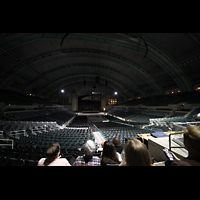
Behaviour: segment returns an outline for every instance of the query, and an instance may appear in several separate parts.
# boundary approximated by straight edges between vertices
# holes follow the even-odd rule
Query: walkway
[[[95,142],[98,146],[101,145],[102,142],[106,141],[106,140],[102,134],[98,131],[97,132],[93,132],[93,134],[95,138]]]
[[[102,118],[100,114],[99,115],[95,114],[96,115],[87,115],[87,120],[90,125],[90,128],[95,138],[95,143],[100,147],[101,147],[101,143],[107,140],[105,138],[101,133],[101,132],[98,131],[96,127],[91,123],[96,122],[101,122],[106,119]]]

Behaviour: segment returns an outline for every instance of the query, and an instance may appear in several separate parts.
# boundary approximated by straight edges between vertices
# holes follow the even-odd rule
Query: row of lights
[[[200,56],[198,56],[194,58],[183,63],[178,66],[180,67],[184,65],[189,64],[189,63],[194,61],[195,60],[200,59]]]
[[[181,92],[179,91],[175,91],[177,92],[172,91],[171,92],[167,92],[166,95],[171,94],[176,94]],[[199,91],[200,91],[200,87],[198,87],[194,90]]]

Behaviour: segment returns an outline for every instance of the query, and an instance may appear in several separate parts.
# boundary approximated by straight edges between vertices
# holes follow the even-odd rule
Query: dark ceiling
[[[200,33],[0,33],[0,65],[1,69],[0,80],[0,88],[5,89],[13,89],[26,94],[32,93],[38,96],[43,96],[47,98],[55,99],[62,88],[66,91],[70,93],[75,90],[79,96],[88,94],[92,91],[98,91],[112,94],[115,90],[126,101],[131,98],[144,97],[151,95],[163,95],[167,90],[176,89],[182,92],[187,91],[193,91],[200,83]]]

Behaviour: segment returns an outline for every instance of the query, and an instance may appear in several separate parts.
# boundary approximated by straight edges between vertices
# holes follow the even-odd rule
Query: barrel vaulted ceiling
[[[14,89],[26,94],[33,93],[37,96],[41,96],[54,99],[62,88],[69,92],[75,91],[80,93],[84,91],[97,91],[111,93],[118,90],[118,93],[125,101],[131,98],[141,97],[145,97],[149,95],[163,95],[166,90],[177,88],[182,92],[187,91],[193,91],[196,86],[200,83],[200,33],[0,33],[0,66],[1,70],[0,77],[0,89]]]

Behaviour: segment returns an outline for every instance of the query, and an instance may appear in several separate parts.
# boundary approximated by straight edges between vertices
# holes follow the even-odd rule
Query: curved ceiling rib
[[[174,78],[172,79],[174,79],[181,90],[182,91],[191,91],[192,87],[192,85],[190,81],[186,75],[184,73],[178,66],[178,63],[175,62],[175,60],[162,51],[161,52],[160,48],[155,46],[155,43],[153,46],[153,43],[149,41],[145,38],[146,39],[148,44],[150,44],[149,47],[150,54],[152,57],[153,60],[155,57],[155,62],[159,62],[161,64],[160,66],[164,67],[166,73],[167,73]],[[154,56],[156,55],[157,57]]]
[[[168,72],[168,71],[170,67],[170,72],[168,73],[175,81],[182,91],[186,91],[191,89],[190,84],[184,85],[190,80],[185,78],[186,77],[180,69],[176,68],[174,69],[175,66],[177,66],[176,63],[163,52],[160,49],[156,51],[157,52],[152,51],[151,44],[150,42],[147,42],[149,51],[148,57],[152,57],[151,58],[156,60],[156,62]],[[126,44],[121,42],[117,42],[112,40],[106,39],[100,39],[95,37],[87,36],[76,36],[72,34],[70,34],[69,33],[68,38],[76,38],[78,37],[82,39],[95,41],[102,42],[107,44],[116,45],[122,47],[128,48],[142,53],[146,53],[146,48],[141,48],[141,45],[139,48],[138,44],[134,43],[135,44]],[[140,42],[138,38],[138,43]],[[139,36],[139,34],[136,35]],[[135,42],[137,40],[136,38]],[[171,64],[172,62],[172,66]]]
[[[71,34],[67,36],[69,37],[67,38],[87,40],[90,41],[101,42],[112,45],[116,45],[119,47],[127,48],[132,50],[137,51],[141,53],[145,53],[145,49],[141,48],[142,47],[138,48],[138,44],[136,43],[130,45],[125,43],[113,41],[114,40],[104,40],[100,38],[91,37],[80,35],[82,36],[76,35]],[[43,33],[40,34],[36,34],[25,36],[17,40],[17,41],[15,40],[11,42],[12,44],[19,45],[23,43],[24,42],[26,42],[34,40],[41,38],[61,38],[64,36],[61,34]],[[8,43],[4,45],[9,48],[13,48],[15,47]],[[120,58],[120,56],[118,55],[114,55],[111,53],[107,53],[112,55],[114,57]],[[146,75],[146,80],[150,80],[150,76]],[[137,66],[135,69],[138,71],[138,69],[141,71],[140,67]],[[153,80],[151,84],[153,85],[156,83]],[[151,52],[151,48],[149,48],[149,53]],[[156,91],[155,93],[158,94],[160,93]],[[133,62],[132,67],[134,67],[134,63]],[[120,59],[122,60],[126,60],[123,58]],[[145,73],[144,69],[143,71],[142,69],[143,73]],[[100,52],[98,49],[97,52]],[[51,52],[47,54],[51,54]],[[148,56],[150,55],[152,54],[148,54]],[[160,86],[156,86],[157,88]],[[105,53],[104,51],[103,54]],[[157,60],[159,60],[158,58]],[[43,58],[43,55],[42,56]]]
[[[95,73],[92,74],[100,75],[102,74],[106,76],[106,77],[110,77],[114,75],[116,77],[115,80],[121,80],[121,83],[128,85],[124,87],[128,87],[131,86],[135,84],[136,84],[133,80],[124,73],[120,71],[115,69],[115,71],[113,68],[101,65],[92,64],[88,63],[73,63],[75,64],[70,64],[66,66],[62,66],[55,68],[52,69],[45,72],[44,73],[46,77],[51,78],[55,76],[56,78],[62,71],[62,75],[64,73],[69,73],[69,74],[66,76],[70,78],[71,75],[69,72],[73,70],[79,71],[83,70],[89,72],[95,69]],[[25,88],[24,93],[29,93],[32,88],[37,85],[37,81],[42,78],[39,76],[34,79],[36,81],[32,82],[32,81],[27,85],[29,86]],[[144,97],[144,93],[143,92],[139,87],[135,86],[135,87],[131,89],[139,92],[142,97]],[[62,79],[59,75],[59,78],[57,79]],[[56,80],[53,80],[54,84]]]
[[[57,52],[50,52],[46,54],[41,55],[26,62],[33,68],[35,68],[50,62],[61,59],[71,57],[88,57],[95,58],[112,61],[114,63],[122,65],[122,67],[130,69],[131,71],[139,76],[143,79],[143,82],[147,82],[152,88],[155,92],[155,94],[159,95],[163,94],[163,90],[162,89],[151,76],[147,73],[140,67],[136,64],[125,58],[108,52],[96,50],[86,49],[68,49],[70,50],[65,50]],[[28,73],[27,69],[21,71],[16,75],[15,73],[9,72],[11,78],[9,80],[7,76],[4,77],[7,77],[7,81],[4,81],[4,85],[1,87],[7,87],[7,88],[15,81],[26,73]],[[14,70],[18,70],[24,66],[19,65],[19,66],[14,69]],[[132,86],[138,88],[137,83],[133,83]],[[144,96],[141,91],[139,92],[144,98]],[[32,64],[36,62],[38,63],[36,64]],[[46,72],[42,73],[45,75]],[[65,54],[69,54],[69,55],[63,55]],[[85,54],[80,54],[80,53],[84,53]],[[72,53],[74,55],[70,55]]]
[[[19,63],[25,68],[25,72],[28,72],[30,70],[38,75],[44,80],[51,84],[55,87],[57,87],[54,83],[50,82],[47,78],[42,75],[41,74],[41,73],[36,70],[32,68],[24,62],[22,60],[11,53],[4,48],[0,46],[0,49],[5,53],[11,57],[11,58]],[[19,78],[19,77],[15,75],[15,78],[11,78],[8,76],[5,77],[8,79],[8,82],[5,81],[5,84],[3,81],[4,85],[2,86],[2,88],[7,89],[8,89],[11,84],[16,80]],[[14,72],[13,74],[15,74]]]
[[[120,86],[122,93],[128,97],[132,97],[139,93],[140,96],[145,97],[149,93],[157,95],[162,95],[166,89],[171,87],[176,88],[180,88],[180,91],[193,91],[194,83],[198,82],[197,78],[193,81],[190,75],[193,73],[188,74],[188,69],[183,66],[181,62],[198,55],[200,45],[199,34],[173,34],[174,38],[170,38],[170,34],[155,34],[130,33],[126,34],[114,33],[71,33],[66,37],[61,47],[60,43],[65,33],[22,33],[18,34],[0,34],[0,56],[3,60],[0,65],[4,67],[10,55],[15,61],[9,61],[9,67],[1,76],[0,88],[8,89],[15,85],[21,84],[22,92],[27,93],[34,89],[39,94],[48,93],[49,88],[48,83],[56,90],[60,88],[60,83],[68,88],[72,83],[79,83],[70,78],[77,75],[81,79],[85,78],[83,68],[88,71],[88,75],[92,77],[98,74],[104,80],[108,79],[115,89]],[[179,54],[169,48],[170,45],[180,51]],[[190,56],[185,58],[180,54],[187,52]],[[166,44],[164,36],[170,41],[175,43]],[[65,77],[71,81],[65,82]],[[167,83],[162,82],[168,79]],[[183,47],[188,47],[185,51]],[[146,41],[142,42],[141,38]],[[147,52],[147,44],[148,46],[148,55]],[[146,58],[142,59],[145,54]],[[5,57],[5,53],[9,56]],[[67,70],[71,71],[68,74]],[[185,46],[183,45],[186,40]]]

